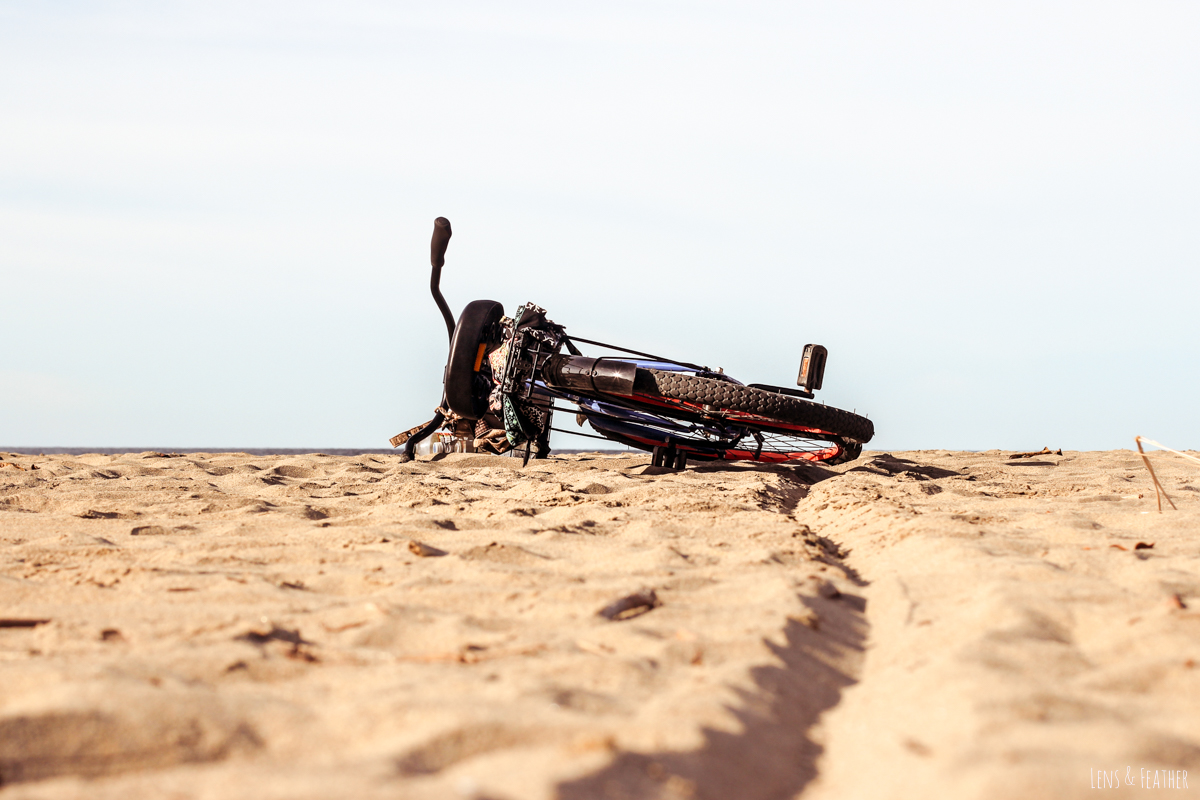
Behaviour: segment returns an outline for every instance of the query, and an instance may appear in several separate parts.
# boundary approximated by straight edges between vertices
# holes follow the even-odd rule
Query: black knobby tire
[[[688,373],[641,368],[636,373],[634,394],[650,399],[657,397],[683,405],[684,410],[694,414],[708,412],[733,412],[763,418],[762,428],[771,428],[771,421],[808,428],[859,443],[868,443],[873,436],[873,423],[868,419],[843,410],[798,398],[718,379],[698,376]]]
[[[481,344],[495,344],[485,341],[486,334],[503,316],[503,307],[498,301],[476,300],[467,305],[460,316],[451,339],[449,356],[444,375],[445,398],[448,408],[460,417],[467,419],[478,419],[486,410],[486,392],[482,397],[477,384],[475,366]]]

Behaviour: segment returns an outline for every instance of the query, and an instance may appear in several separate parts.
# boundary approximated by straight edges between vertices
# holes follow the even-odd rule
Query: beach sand
[[[646,456],[583,454],[532,462],[466,453],[402,464],[397,456],[196,454],[0,455],[0,795],[17,798],[473,798],[483,800],[618,798],[1070,798],[1119,782],[1109,796],[1144,796],[1141,781],[1200,781],[1200,465],[1160,453],[1150,456],[1178,510],[1157,511],[1150,477],[1134,451],[1077,452],[1013,460],[1005,452],[873,452],[837,468],[709,464],[677,472],[650,467]]]

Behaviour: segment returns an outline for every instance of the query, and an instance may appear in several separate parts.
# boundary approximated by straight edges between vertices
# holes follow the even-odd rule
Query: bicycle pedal
[[[797,383],[803,390],[810,393],[821,389],[824,372],[828,356],[828,349],[818,344],[806,344],[804,348]]]

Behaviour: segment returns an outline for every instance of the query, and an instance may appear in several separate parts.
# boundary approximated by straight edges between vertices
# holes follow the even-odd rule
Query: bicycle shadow
[[[559,784],[555,797],[559,800],[591,800],[608,797],[653,800],[684,797],[717,800],[755,800],[794,796],[817,776],[816,763],[824,749],[811,738],[812,728],[823,713],[838,704],[845,688],[855,683],[867,632],[864,598],[844,594],[834,599],[800,596],[801,602],[815,613],[818,623],[812,627],[791,619],[784,630],[785,644],[765,643],[783,665],[759,666],[751,670],[755,691],[735,690],[740,704],[730,710],[741,724],[740,734],[704,728],[704,745],[692,751],[619,752],[607,766],[592,774]]]
[[[827,467],[808,462],[796,462],[787,464],[767,463],[748,461],[731,462],[723,461],[712,461],[708,462],[689,462],[687,469],[703,473],[714,473],[744,471],[748,470],[778,474],[791,481],[810,485],[841,475],[845,470]]]
[[[893,476],[903,473],[910,473],[933,479],[962,475],[959,471],[924,464],[883,452],[862,458],[855,462],[851,462],[845,472],[864,471],[882,475]]]
[[[888,476],[895,476],[905,472],[932,479],[963,475],[960,471],[924,464],[884,452],[865,454],[856,460],[834,467],[809,462],[799,461],[782,464],[747,461],[728,462],[724,461],[695,462],[687,468],[701,472],[724,472],[750,469],[763,472],[773,472],[809,485],[852,472],[867,472]],[[656,468],[666,472],[675,471],[665,468]]]

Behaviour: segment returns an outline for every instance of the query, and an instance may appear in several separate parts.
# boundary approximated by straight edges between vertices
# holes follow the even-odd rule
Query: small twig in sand
[[[0,628],[31,628],[50,623],[51,619],[30,619],[8,618],[4,618],[0,620]]]
[[[420,557],[439,557],[448,555],[448,552],[416,540],[410,540],[408,543],[408,548],[411,552]]]
[[[1049,447],[1045,447],[1040,451],[1017,453],[1006,457],[1010,459],[1017,459],[1032,458],[1037,456],[1052,455],[1062,456],[1062,450],[1052,451]]]
[[[600,643],[596,643],[584,641],[578,641],[574,644],[582,651],[596,655],[605,656],[615,653],[615,649],[607,645]]]
[[[1136,436],[1135,440],[1138,450],[1145,465],[1150,473],[1154,485],[1156,490],[1156,498],[1159,512],[1162,513],[1162,497],[1166,497],[1168,502],[1174,510],[1178,510],[1169,496],[1161,486],[1156,476],[1145,452],[1142,446],[1143,441],[1166,450],[1176,453],[1192,460],[1198,460],[1191,457],[1165,447],[1153,441],[1140,436]]]
[[[270,631],[263,633],[252,630],[233,638],[237,641],[243,641],[261,648],[276,640],[292,646],[283,653],[288,658],[306,661],[310,663],[320,661],[317,657],[303,648],[307,646],[315,646],[315,643],[303,639],[298,629],[294,630],[289,630],[281,628],[272,624]]]
[[[653,589],[646,589],[615,601],[599,611],[598,615],[612,621],[622,621],[644,614],[660,606],[661,602]]]
[[[468,664],[478,663],[484,661],[515,656],[536,654],[548,648],[545,644],[536,644],[518,648],[490,650],[486,647],[475,645],[468,645],[463,650],[458,652],[404,656],[398,657],[397,661],[423,663],[452,662]]]

